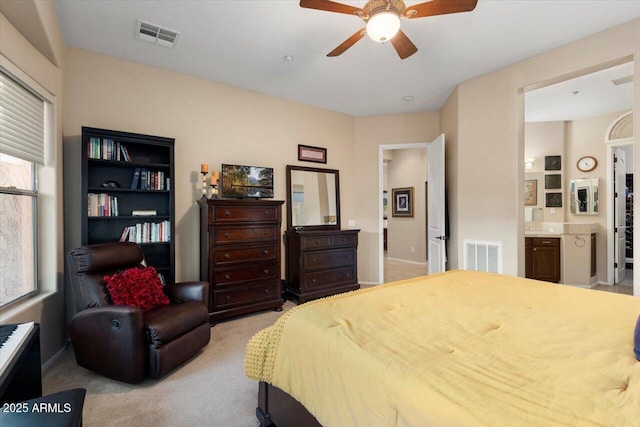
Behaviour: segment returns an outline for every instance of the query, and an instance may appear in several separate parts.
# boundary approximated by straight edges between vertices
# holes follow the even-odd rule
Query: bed
[[[640,311],[640,298],[488,273],[453,271],[446,273],[391,283],[310,302],[286,311],[277,322],[255,335],[248,344],[245,359],[245,371],[248,377],[260,382],[257,415],[262,425],[295,426],[315,425],[330,426],[541,426],[556,425],[579,426],[640,426],[640,363],[634,355],[634,330]]]

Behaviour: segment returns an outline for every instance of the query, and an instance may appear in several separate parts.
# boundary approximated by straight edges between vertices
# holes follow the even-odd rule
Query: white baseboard
[[[395,261],[408,263],[417,265],[426,266],[427,264],[427,262],[418,262],[409,260],[387,257],[386,259],[392,260]]]
[[[65,340],[65,345],[53,356],[46,362],[42,365],[42,372],[44,372],[50,368],[53,363],[62,357],[66,350],[69,344],[69,340]]]

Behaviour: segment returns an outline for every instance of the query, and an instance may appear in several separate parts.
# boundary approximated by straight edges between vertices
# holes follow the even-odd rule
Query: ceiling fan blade
[[[341,44],[328,54],[326,55],[329,57],[334,57],[340,55],[352,46],[357,42],[363,38],[366,33],[365,27],[355,33]]]
[[[472,11],[476,6],[478,0],[433,0],[431,1],[408,6],[403,14],[404,17],[412,19],[413,18],[417,18],[454,13]]]
[[[415,46],[402,30],[399,30],[397,34],[390,40],[393,46],[401,59],[405,59],[412,55],[418,51],[417,47]]]
[[[340,13],[349,14],[353,15],[357,12],[362,12],[362,9],[355,7],[331,1],[327,0],[300,0],[300,7],[326,11]]]

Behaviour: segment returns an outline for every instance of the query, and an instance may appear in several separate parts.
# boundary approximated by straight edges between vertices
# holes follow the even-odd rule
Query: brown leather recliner
[[[137,244],[126,242],[114,242],[83,246],[70,251],[67,256],[69,281],[78,312],[69,323],[68,330],[78,364],[108,377],[131,383],[137,383],[147,376],[154,378],[160,377],[191,357],[208,344],[210,337],[210,326],[208,322],[208,310],[205,304],[208,294],[208,283],[199,281],[179,283],[165,286],[164,290],[172,303],[143,312],[139,307],[113,305],[103,280],[104,276],[124,271],[129,268],[140,266],[143,261],[143,252]]]

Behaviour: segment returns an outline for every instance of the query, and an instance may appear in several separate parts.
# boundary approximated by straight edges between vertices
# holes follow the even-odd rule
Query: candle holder
[[[208,198],[211,199],[217,199],[218,197],[218,188],[217,184],[211,184],[209,188]]]
[[[202,179],[202,196],[203,198],[207,198],[207,178],[208,172],[201,171]]]

